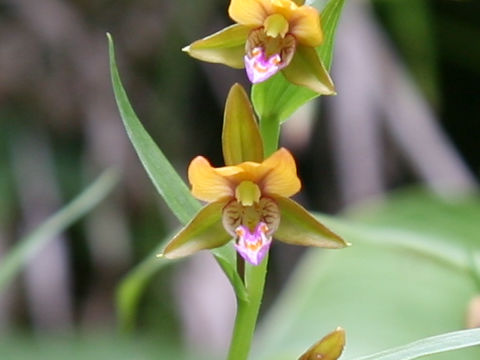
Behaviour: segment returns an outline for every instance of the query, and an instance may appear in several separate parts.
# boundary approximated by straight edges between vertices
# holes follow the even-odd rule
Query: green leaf
[[[345,0],[330,0],[324,8],[321,14],[321,18],[322,26],[324,30],[324,41],[321,46],[317,47],[317,52],[320,58],[325,66],[327,70],[330,70],[332,62],[334,50],[335,37],[338,24]]]
[[[127,133],[143,165],[155,187],[182,224],[188,223],[201,208],[200,203],[194,198],[181,178],[143,127],[131,106],[120,79],[114,55],[114,45],[111,36],[107,34],[109,44],[110,68],[115,97]],[[127,275],[126,283],[120,286],[127,290],[119,290],[117,301],[121,318],[124,319],[125,328],[129,327],[132,322],[132,317],[135,312],[134,306],[138,305],[138,300],[145,285],[152,275],[165,265],[153,265],[153,261],[163,262],[167,260],[155,258],[152,256],[133,269],[133,276]],[[213,254],[234,288],[238,297],[244,298],[246,293],[242,282],[236,270],[236,261],[234,255],[235,251],[231,245],[211,250]]]
[[[238,84],[234,84],[230,90],[226,101],[223,128],[222,137],[222,143],[224,159],[226,165],[235,165],[247,161],[262,162],[263,158],[263,145],[255,116],[251,105],[248,96],[242,86]]]
[[[314,335],[340,325],[346,330],[348,341],[344,358],[349,359],[395,347],[437,334],[445,333],[465,328],[468,304],[478,296],[479,283],[474,258],[479,252],[478,229],[479,197],[471,195],[465,199],[442,200],[418,191],[403,191],[380,201],[356,208],[356,222],[321,216],[321,221],[339,233],[353,245],[343,251],[328,251],[310,249],[290,277],[282,295],[264,318],[261,331],[258,335],[258,359],[287,360],[295,357],[313,341]],[[457,350],[453,357],[448,353],[432,355],[427,359],[449,359],[476,360],[480,358],[480,346]],[[359,217],[368,219],[368,224],[359,222]]]
[[[454,350],[477,345],[480,345],[480,329],[472,329],[448,333],[419,340],[404,346],[394,348],[371,355],[355,358],[355,360],[407,360],[416,359],[423,356]]]
[[[120,79],[114,55],[114,45],[111,37],[108,33],[110,60],[110,65],[112,81],[115,97],[119,111],[128,135],[144,167],[157,190],[169,207],[183,224],[187,223],[195,214],[200,208],[200,203],[191,195],[189,190],[178,174],[147,132],[136,115],[129,101]]]
[[[0,292],[3,291],[16,274],[18,274],[23,267],[36,252],[39,249],[55,236],[90,211],[109,194],[118,180],[116,172],[109,170],[101,175],[98,179],[66,206],[50,218],[31,233],[19,241],[12,250],[7,253],[0,263]]]
[[[258,84],[253,85],[251,94],[252,102],[261,122],[265,119],[268,121],[284,122],[301,106],[319,95],[317,93],[304,87],[294,85],[285,79],[283,74],[279,73],[268,80]],[[330,69],[333,54],[334,42],[338,22],[344,4],[344,0],[330,0],[321,13],[321,17],[324,34],[324,41],[322,45],[317,48],[317,52],[326,69]]]

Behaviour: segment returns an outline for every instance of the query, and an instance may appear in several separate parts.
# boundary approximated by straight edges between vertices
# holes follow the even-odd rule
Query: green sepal
[[[234,68],[244,68],[245,43],[251,28],[243,25],[234,24],[202,39],[196,41],[182,49],[184,51],[194,58],[204,61],[215,63],[221,63]]]
[[[291,0],[299,6],[301,6],[305,4],[305,0]]]
[[[314,91],[319,94],[326,95],[332,95],[336,94],[333,82],[327,70],[319,58],[315,49],[307,46],[297,45],[294,57],[292,58],[291,62],[282,72],[287,80],[294,84],[306,87]]]
[[[234,84],[230,90],[226,101],[222,137],[223,154],[226,165],[235,165],[246,161],[263,162],[263,144],[252,106],[246,93],[242,86],[238,84]]]
[[[227,243],[232,238],[224,229],[222,222],[222,210],[226,203],[225,201],[218,201],[209,204],[202,208],[186,226],[169,242],[160,256],[171,259],[188,256],[204,249],[211,249],[219,247]]]
[[[305,209],[293,200],[283,197],[276,197],[275,199],[280,209],[281,217],[280,226],[274,234],[275,239],[282,242],[294,245],[311,246],[327,248],[342,248],[349,245],[339,236],[322,224]]]
[[[298,360],[315,360],[319,359],[326,360],[337,360],[342,353],[345,345],[345,332],[342,328],[338,327],[338,328],[324,337],[307,350]]]

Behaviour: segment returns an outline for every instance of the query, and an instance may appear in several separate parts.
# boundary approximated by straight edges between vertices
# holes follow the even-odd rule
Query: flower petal
[[[259,176],[258,180],[263,194],[268,195],[277,195],[286,197],[290,197],[299,191],[301,187],[300,181],[297,175],[295,160],[289,151],[284,148],[278,150],[263,162],[258,170],[260,173],[256,176]]]
[[[193,159],[188,168],[188,177],[192,187],[192,194],[197,198],[204,201],[211,202],[219,200],[228,197],[232,197],[234,194],[234,190],[226,177],[228,175],[234,175],[237,171],[242,171],[233,167],[227,167],[216,169],[211,166],[207,159],[201,156],[198,156]]]
[[[244,64],[243,57],[245,53],[245,43],[251,28],[241,25],[235,24],[202,39],[196,41],[181,50],[186,52],[191,56],[200,60],[215,63],[221,63],[234,68],[243,68]]]
[[[281,70],[282,66],[281,58],[279,54],[275,54],[267,58],[264,49],[260,48],[254,48],[251,56],[248,54],[244,56],[245,66],[248,78],[252,84],[260,83],[266,80],[274,75]]]
[[[276,197],[275,200],[280,208],[281,216],[280,226],[274,234],[274,238],[283,242],[294,245],[311,246],[327,248],[342,248],[349,245],[339,236],[318,221],[305,209],[300,205],[294,201],[284,197]]]
[[[267,254],[271,244],[272,240],[271,236],[267,235],[268,227],[264,222],[260,222],[252,232],[247,226],[241,225],[235,230],[237,238],[234,246],[237,251],[246,261],[255,266],[259,265]]]
[[[272,38],[267,36],[263,28],[259,28],[251,31],[247,39],[245,47],[246,53],[244,58],[246,71],[250,81],[255,84],[266,80],[288,65],[292,59],[295,52],[296,40],[294,36],[289,34],[282,38]]]
[[[324,337],[307,350],[298,360],[311,360],[315,359],[330,360],[337,360],[342,353],[345,345],[345,331],[340,326],[338,328]]]
[[[226,165],[235,165],[247,161],[261,162],[263,159],[263,144],[258,127],[252,106],[246,93],[242,86],[238,84],[234,84],[230,90],[226,101],[222,137],[223,154]]]
[[[229,7],[228,12],[230,17],[236,22],[243,25],[256,26],[262,26],[264,21],[266,17],[272,13],[271,0],[232,0]]]
[[[299,44],[312,47],[315,47],[319,45],[323,42],[323,33],[320,22],[320,16],[318,12],[315,8],[308,6],[301,6],[293,12],[289,20],[290,26],[290,31],[296,38]]]
[[[336,95],[334,85],[327,71],[313,48],[298,45],[295,54],[290,64],[285,68],[282,71],[287,80],[297,85],[306,87],[320,94],[327,95]]]
[[[222,210],[225,205],[226,201],[221,201],[209,204],[202,208],[194,218],[171,240],[162,253],[163,256],[170,259],[187,256],[204,249],[209,249],[219,247],[227,243],[232,238],[224,229],[222,223]]]

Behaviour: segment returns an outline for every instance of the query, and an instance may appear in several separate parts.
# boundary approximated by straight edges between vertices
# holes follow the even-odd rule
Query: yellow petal
[[[289,151],[284,148],[278,150],[263,162],[260,167],[257,181],[260,183],[262,193],[268,195],[278,195],[286,197],[290,197],[299,191],[301,187],[300,181],[297,175],[295,160]]]
[[[204,201],[211,202],[234,196],[234,189],[227,178],[228,175],[233,175],[241,170],[234,167],[227,167],[216,169],[211,166],[207,159],[201,156],[198,156],[193,159],[189,166],[188,173],[188,177],[192,187],[192,194],[197,198]]]
[[[200,60],[215,63],[221,63],[234,68],[244,68],[245,43],[251,28],[241,25],[235,24],[202,39],[196,41],[182,50],[186,52],[191,56]]]
[[[318,12],[315,8],[308,6],[302,6],[291,13],[291,17],[287,19],[290,24],[289,32],[294,35],[299,43],[306,46],[315,47],[319,45],[323,42],[323,34],[320,22],[320,16]]]
[[[262,26],[264,21],[267,16],[271,14],[272,8],[271,4],[271,0],[232,0],[229,7],[228,12],[230,17],[239,24],[253,26]]]

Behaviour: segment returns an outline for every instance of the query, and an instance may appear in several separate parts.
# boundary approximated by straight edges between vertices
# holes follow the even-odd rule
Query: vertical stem
[[[263,297],[268,259],[268,254],[259,266],[253,266],[247,263],[245,265],[245,284],[248,295],[248,301],[237,298],[237,310],[232,338],[229,351],[228,360],[246,360],[249,354],[259,312]],[[280,131],[280,123],[274,118],[260,119],[260,130],[264,144],[264,151],[265,157],[270,156],[278,147],[278,143]]]
[[[247,301],[237,298],[237,310],[232,338],[229,351],[228,360],[246,360],[250,351],[251,344],[262,299],[265,282],[266,273],[266,269],[268,261],[268,254],[259,266],[253,266],[247,263],[245,265],[245,278],[247,291],[249,300]]]

